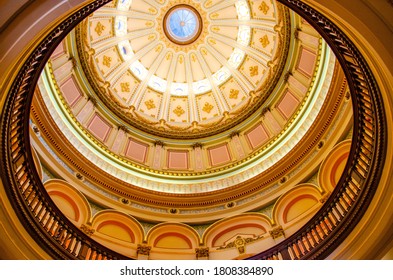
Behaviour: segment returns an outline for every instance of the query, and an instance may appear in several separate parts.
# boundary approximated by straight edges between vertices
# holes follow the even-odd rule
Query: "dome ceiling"
[[[79,56],[83,58],[84,71],[97,94],[96,99],[120,118],[125,125],[130,125],[150,134],[171,138],[194,139],[216,134],[227,130],[243,121],[262,106],[267,101],[276,98],[274,90],[282,74],[287,60],[291,27],[288,21],[288,14],[283,7],[269,1],[194,1],[190,0],[154,1],[132,0],[134,1],[119,1],[112,6],[106,6],[87,19],[77,31],[79,45]]]
[[[63,136],[87,161],[105,174],[123,182],[126,190],[139,188],[171,194],[200,194],[234,188],[240,184],[247,186],[254,178],[267,179],[264,174],[288,157],[311,129],[325,101],[334,73],[335,57],[313,29],[299,18],[275,2],[259,1],[148,1],[136,0],[113,2],[98,10],[79,25],[55,51],[44,72],[41,92],[44,104]],[[156,78],[168,85],[182,84],[188,93],[171,91],[171,85],[160,90],[150,82]],[[195,114],[192,121],[168,122],[159,117],[166,110],[165,117],[175,118],[177,111],[185,115]],[[228,110],[216,111],[217,116],[211,118],[207,115],[226,103],[220,101],[245,99]],[[192,90],[194,83],[204,80],[192,77],[205,77],[212,89],[202,92]],[[228,69],[229,76],[220,82],[213,77],[223,69]],[[201,123],[194,120],[197,115],[207,116]],[[243,59],[233,60],[237,52]],[[216,72],[208,65],[216,63]],[[147,116],[147,111],[159,113]],[[181,81],[181,75],[188,78]]]
[[[121,209],[141,220],[194,222],[198,223],[209,222],[225,217],[229,212],[268,211],[281,196],[313,176],[323,158],[319,153],[326,153],[346,133],[351,110],[344,100],[345,80],[332,52],[314,29],[299,17],[274,1],[135,1],[115,1],[98,10],[81,23],[57,48],[43,71],[32,108],[32,122],[41,133],[36,140],[47,167],[51,169],[51,161],[62,171],[58,177],[77,184],[82,193],[105,208]]]

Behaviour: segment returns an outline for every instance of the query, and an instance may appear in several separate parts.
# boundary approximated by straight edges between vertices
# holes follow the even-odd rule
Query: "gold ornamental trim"
[[[266,71],[268,71],[265,81],[254,91],[250,92],[250,96],[246,102],[234,110],[228,112],[226,116],[205,121],[195,121],[190,125],[186,126],[185,124],[179,125],[174,122],[154,120],[151,118],[147,118],[132,108],[134,106],[126,106],[120,103],[118,99],[114,96],[110,87],[103,80],[99,71],[96,67],[93,59],[95,55],[94,50],[90,48],[87,38],[87,33],[88,25],[86,20],[76,28],[75,34],[77,50],[79,58],[79,62],[88,82],[91,86],[93,90],[93,94],[97,95],[97,99],[103,108],[107,108],[115,114],[121,121],[150,135],[173,139],[198,139],[207,137],[227,131],[239,124],[254,114],[266,101],[274,90],[281,77],[286,64],[286,58],[289,52],[291,32],[290,14],[288,9],[282,5],[277,5],[277,23],[275,28],[277,39],[277,50],[271,62],[268,63]],[[187,52],[204,41],[208,33],[209,20],[207,18],[207,14],[199,4],[189,0],[175,0],[169,2],[167,6],[163,7],[157,21],[161,22],[157,27],[162,30],[162,21],[169,6],[184,4],[195,7],[200,13],[204,27],[199,37],[194,43],[183,46],[175,44],[168,39],[163,30],[158,32],[168,46],[176,51]],[[247,106],[247,110],[243,109]]]

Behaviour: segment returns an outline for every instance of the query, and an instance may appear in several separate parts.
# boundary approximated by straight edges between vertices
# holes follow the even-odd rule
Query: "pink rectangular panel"
[[[127,149],[125,155],[131,159],[142,163],[145,163],[147,156],[149,145],[147,144],[142,143],[131,138],[129,138]]]
[[[188,151],[174,150],[168,150],[168,168],[171,169],[184,170],[188,169]]]
[[[316,54],[309,50],[304,48],[301,48],[301,54],[298,62],[297,69],[304,74],[309,77],[311,77],[313,74],[314,67],[316,60]]]
[[[293,94],[289,91],[287,91],[284,96],[281,100],[277,106],[278,109],[286,119],[289,119],[292,115],[296,109],[299,103],[299,102]]]
[[[79,88],[76,84],[75,80],[71,77],[65,81],[60,87],[60,89],[69,106],[72,108],[76,103],[82,96],[82,94]]]
[[[88,126],[89,131],[93,134],[100,140],[104,143],[106,141],[109,134],[112,129],[112,126],[106,122],[103,118],[96,113],[95,113]]]
[[[254,149],[264,143],[269,137],[265,129],[262,125],[263,124],[259,124],[249,132],[246,135],[248,140],[251,145],[252,148]]]
[[[227,144],[225,144],[220,146],[209,148],[208,150],[209,158],[212,166],[216,166],[219,165],[224,164],[231,161],[231,157],[229,152]]]

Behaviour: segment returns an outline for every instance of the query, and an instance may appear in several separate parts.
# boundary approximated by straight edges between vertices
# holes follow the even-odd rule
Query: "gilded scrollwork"
[[[209,248],[207,247],[203,247],[201,248],[195,248],[196,256],[197,259],[202,258],[208,258],[209,256]]]
[[[150,254],[151,248],[152,247],[145,244],[138,244],[137,247],[137,254],[140,255],[149,256]]]
[[[80,228],[86,235],[90,236],[94,234],[95,232],[95,228],[94,230],[91,226],[84,224],[83,223],[80,227]]]
[[[106,27],[100,22],[98,22],[95,29],[94,29],[98,36],[101,36],[103,31],[104,31]]]
[[[252,243],[253,243],[263,238],[263,235],[261,235],[254,237],[244,237],[240,235],[238,235],[234,240],[228,243],[217,248],[217,250],[221,250],[226,249],[235,248],[238,250],[239,254],[243,254],[245,253],[246,245]]]
[[[282,226],[279,226],[275,228],[270,231],[269,232],[270,236],[274,239],[276,239],[283,236],[285,237],[285,234],[283,229]]]

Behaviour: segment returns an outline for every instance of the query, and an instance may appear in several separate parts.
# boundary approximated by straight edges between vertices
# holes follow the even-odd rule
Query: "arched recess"
[[[200,242],[198,233],[191,227],[187,225],[179,223],[163,223],[151,228],[146,237],[146,243],[152,247],[150,257],[152,259],[195,259],[195,248],[199,247]]]
[[[255,213],[247,213],[221,220],[215,223],[208,228],[203,235],[202,239],[204,245],[212,249],[226,246],[230,242],[238,236],[241,236],[245,238],[256,238],[260,237],[265,234],[272,229],[272,225],[270,219],[263,214]]]
[[[136,244],[142,242],[144,235],[143,229],[139,222],[132,217],[124,213],[118,211],[112,210],[103,210],[96,214],[92,219],[91,224],[92,228],[96,231],[96,235],[100,236],[103,240],[107,240],[109,242],[124,242]]]
[[[88,202],[84,196],[77,189],[67,182],[59,179],[52,179],[45,182],[44,186],[47,192],[51,198],[59,208],[72,222],[78,226],[88,222],[91,217],[91,209]]]
[[[114,210],[104,210],[99,212],[92,218],[91,227],[94,231],[91,237],[95,240],[103,245],[113,249],[113,250],[126,256],[135,257],[136,255],[137,244],[142,242],[144,235],[143,229],[139,222],[132,217],[122,212]]]
[[[334,147],[329,153],[322,163],[319,170],[318,179],[319,185],[324,191],[330,192],[334,189],[338,182],[341,176],[344,169],[350,152],[351,146],[351,140],[346,140],[341,142]]]
[[[273,212],[274,221],[279,225],[281,225],[285,228],[291,227],[291,232],[299,228],[303,225],[301,222],[304,218],[316,212],[322,204],[318,202],[321,198],[322,194],[318,187],[312,184],[300,184],[281,196],[274,205]],[[299,226],[295,225],[299,222]]]

